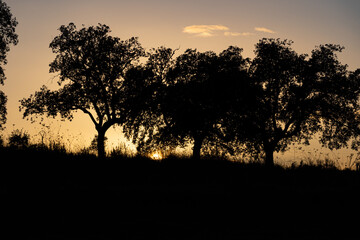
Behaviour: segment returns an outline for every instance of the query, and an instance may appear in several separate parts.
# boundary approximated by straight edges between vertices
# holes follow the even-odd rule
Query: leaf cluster
[[[15,32],[15,29],[18,23],[15,17],[14,18],[11,12],[10,13],[10,8],[8,7],[6,3],[1,0],[0,1],[0,84],[4,84],[5,77],[4,70],[1,65],[6,65],[7,63],[6,57],[7,53],[10,49],[10,45],[13,44],[13,45],[17,45],[18,41],[18,36]]]
[[[6,79],[4,70],[3,66],[7,64],[7,54],[10,50],[10,44],[17,45],[18,41],[18,36],[15,32],[15,29],[18,23],[16,19],[12,14],[9,8],[6,3],[0,0],[0,84],[3,85]],[[7,112],[6,108],[7,98],[4,93],[0,90],[0,129],[2,129],[6,121],[6,116]]]

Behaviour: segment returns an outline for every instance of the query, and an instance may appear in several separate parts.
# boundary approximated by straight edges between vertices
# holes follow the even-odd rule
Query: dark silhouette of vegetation
[[[145,64],[128,70],[127,81],[123,83],[127,98],[124,104],[127,118],[123,128],[124,134],[136,144],[139,153],[147,153],[152,151],[159,147],[166,147],[162,144],[162,139],[157,137],[159,133],[157,129],[161,126],[165,124],[160,107],[162,102],[162,99],[166,91],[167,83],[167,75],[169,70],[173,64],[173,56],[176,51],[169,48],[161,47],[157,49],[151,49],[148,53],[148,58]],[[168,141],[166,141],[168,145],[172,144]]]
[[[4,141],[3,136],[0,135],[0,148],[4,146]]]
[[[0,90],[0,130],[2,129],[4,124],[5,124],[7,119],[6,117],[7,111],[6,107],[7,99],[6,95]]]
[[[164,148],[164,146],[183,146],[190,141],[194,142],[193,157],[199,159],[202,144],[205,140],[223,144],[228,151],[233,144],[246,144],[248,148],[265,154],[265,163],[270,166],[274,165],[273,152],[286,150],[289,144],[295,141],[307,144],[315,133],[321,133],[321,143],[331,149],[346,146],[351,137],[356,135],[357,129],[356,111],[358,107],[357,101],[359,90],[358,71],[350,72],[337,59],[336,53],[344,49],[338,45],[322,45],[312,51],[311,56],[297,54],[291,47],[292,41],[273,39],[262,39],[256,46],[254,60],[242,59],[240,48],[230,47],[218,56],[212,52],[199,53],[195,50],[187,50],[173,61],[172,57],[174,53],[171,49],[161,48],[154,51],[145,67],[139,68],[132,72],[133,85],[129,86],[135,93],[130,108],[137,104],[137,110],[133,112],[136,120],[128,121],[139,146],[147,151],[151,148]]]
[[[320,133],[320,142],[331,149],[349,146],[350,139],[354,139],[351,147],[356,148],[360,142],[355,139],[360,135],[358,111],[359,82],[360,70],[352,72],[347,70],[347,66],[340,63],[336,53],[343,51],[343,46],[330,44],[317,46],[309,56],[305,54],[299,54],[291,48],[292,41],[276,39],[262,39],[256,46],[254,59],[246,59],[241,56],[242,49],[232,46],[218,54],[211,51],[203,52],[189,49],[175,58],[176,50],[163,47],[146,52],[135,37],[122,42],[119,38],[109,36],[110,28],[102,24],[78,30],[74,24],[69,25],[60,27],[60,35],[54,38],[50,45],[57,58],[50,64],[50,72],[59,73],[59,81],[60,89],[53,91],[44,86],[37,92],[26,99],[21,100],[21,107],[24,111],[24,117],[35,115],[59,116],[71,120],[75,111],[80,110],[89,116],[98,132],[97,142],[98,156],[105,157],[104,139],[106,131],[115,124],[121,125],[126,136],[137,144],[139,153],[147,153],[168,148],[171,149],[193,143],[193,159],[200,159],[201,151],[204,145],[209,149],[216,149],[216,152],[236,154],[238,150],[263,154],[267,166],[274,166],[274,152],[285,151],[290,143],[297,142],[307,144],[316,133]],[[140,57],[145,60],[140,63]]]
[[[149,58],[144,68],[137,68],[128,79],[133,79],[134,85],[128,86],[138,93],[130,95],[138,96],[132,99],[133,104],[128,104],[133,111],[135,105],[138,105],[137,110],[133,112],[133,119],[125,130],[132,135],[143,151],[149,151],[149,148],[158,148],[182,146],[189,142],[193,142],[193,158],[199,160],[202,146],[205,142],[210,145],[215,143],[220,144],[226,149],[230,139],[225,132],[225,125],[229,126],[231,108],[236,105],[247,106],[251,97],[250,82],[246,72],[248,61],[241,56],[242,49],[235,47],[230,47],[218,55],[211,51],[203,53],[190,49],[173,60],[174,50],[166,48],[160,48],[151,52]]]
[[[248,91],[249,79],[245,73],[247,61],[241,55],[242,48],[230,47],[218,55],[213,52],[200,53],[195,50],[188,50],[177,58],[174,66],[169,73],[169,84],[161,106],[163,116],[167,123],[160,131],[164,135],[171,135],[162,137],[176,139],[181,142],[183,142],[189,139],[194,143],[193,150],[193,158],[199,159],[202,146],[205,141],[209,142],[213,141],[220,142],[229,140],[223,133],[223,128],[227,119],[231,107],[234,103],[235,97],[239,99],[244,96],[245,90]],[[236,104],[246,105],[249,103],[243,98]],[[234,93],[240,95],[234,97]],[[242,86],[244,89],[237,89]]]
[[[9,137],[9,145],[10,147],[21,148],[25,148],[25,147],[29,146],[30,135],[26,132],[22,130],[17,130],[19,129],[12,131]]]
[[[97,144],[99,157],[105,157],[105,152],[104,141],[106,131],[113,125],[122,123],[122,106],[125,96],[122,90],[122,85],[125,79],[127,70],[137,63],[140,57],[144,56],[144,51],[137,39],[133,38],[124,41],[109,35],[110,31],[109,27],[101,24],[78,30],[72,22],[67,26],[61,26],[59,35],[50,43],[50,47],[56,55],[55,59],[50,65],[50,73],[59,73],[60,78],[58,82],[61,87],[59,90],[51,91],[45,86],[33,95],[26,99],[21,100],[21,108],[24,109],[24,118],[34,114],[41,115],[46,114],[54,117],[59,114],[63,118],[71,120],[73,117],[73,112],[79,110],[88,115],[94,124],[98,133]]]
[[[358,229],[360,212],[356,205],[359,200],[359,172],[338,170],[330,166],[320,165],[301,165],[288,168],[276,167],[269,169],[258,163],[242,163],[209,159],[201,161],[173,157],[160,161],[154,161],[141,157],[108,158],[100,161],[91,155],[76,155],[29,147],[24,149],[0,148],[0,155],[0,196],[5,207],[0,217],[3,221],[1,234],[16,239],[180,239],[307,239],[357,239],[359,235]]]
[[[3,85],[6,78],[4,72],[3,65],[7,65],[7,54],[10,50],[10,45],[17,45],[18,41],[18,36],[15,32],[15,29],[18,23],[16,19],[12,14],[9,8],[6,3],[0,0],[0,85]],[[6,108],[7,98],[5,94],[0,90],[0,130],[6,122],[6,112],[7,114]]]
[[[291,47],[292,41],[282,41],[278,39],[262,39],[256,46],[255,52],[256,56],[251,63],[249,74],[257,89],[257,109],[252,121],[256,125],[249,128],[255,137],[251,143],[259,146],[265,154],[265,163],[270,166],[274,165],[273,152],[278,151],[284,151],[290,143],[294,141],[307,143],[315,133],[320,132],[322,135],[320,141],[331,149],[346,146],[357,127],[355,121],[358,108],[359,78],[350,77],[345,65],[340,64],[335,53],[341,51],[343,47],[336,45],[321,45],[312,51],[311,56],[297,54]]]
[[[95,135],[95,136],[91,142],[89,148],[90,151],[94,151],[97,152],[98,148],[98,135]],[[106,147],[107,137],[104,137],[104,147]]]
[[[7,230],[14,239],[293,239],[359,239],[359,193],[360,181],[358,156],[349,158],[349,166],[343,170],[337,169],[336,163],[327,159],[313,159],[286,167],[274,164],[274,152],[283,151],[293,142],[308,144],[309,140],[318,132],[322,144],[331,149],[350,146],[356,150],[360,145],[359,113],[360,69],[351,72],[336,58],[343,46],[330,44],[317,46],[309,55],[299,54],[292,49],[292,41],[276,39],[261,39],[255,48],[255,59],[243,58],[241,48],[231,46],[218,54],[189,49],[175,57],[176,50],[164,47],[146,51],[135,37],[124,41],[110,35],[110,28],[102,24],[79,29],[71,23],[60,27],[60,33],[49,45],[56,57],[50,64],[50,73],[58,74],[59,89],[51,90],[44,86],[38,91],[20,101],[24,117],[33,120],[32,116],[60,117],[72,121],[74,112],[81,111],[89,116],[97,131],[90,147],[77,152],[69,152],[60,141],[44,141],[45,134],[40,134],[41,144],[30,144],[30,134],[22,130],[15,130],[10,134],[7,145],[0,137],[0,198],[4,207],[0,215],[2,226],[1,235],[7,236]],[[6,55],[11,44],[17,45],[16,22],[5,3],[0,0],[0,64],[6,65]],[[133,154],[124,147],[120,147],[105,155],[106,131],[114,125],[122,126],[124,134],[137,145],[139,154]],[[222,154],[236,154],[242,151],[261,153],[266,164],[262,164],[256,159],[249,162],[204,156],[204,150],[213,149]],[[152,161],[149,154],[193,144],[192,158],[165,154],[161,161]],[[6,120],[6,97],[0,90],[0,129]],[[0,84],[5,80],[4,69],[0,66]]]

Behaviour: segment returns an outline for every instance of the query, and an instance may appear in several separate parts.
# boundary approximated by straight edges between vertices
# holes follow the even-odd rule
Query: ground
[[[286,169],[279,167],[268,169],[259,164],[242,164],[208,159],[194,162],[190,159],[178,159],[174,158],[162,161],[153,161],[143,158],[119,158],[98,160],[94,157],[88,157],[49,152],[1,150],[0,173],[1,178],[0,191],[2,206],[2,234],[9,233],[16,239],[202,239],[359,239],[360,211],[357,206],[359,202],[360,172],[304,166]]]

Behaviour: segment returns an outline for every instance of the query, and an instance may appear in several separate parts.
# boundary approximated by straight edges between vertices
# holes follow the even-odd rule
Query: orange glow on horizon
[[[360,1],[329,1],[325,4],[321,1],[296,1],[280,0],[275,2],[266,0],[250,1],[226,0],[227,1],[214,0],[207,4],[202,1],[118,1],[114,0],[92,1],[85,0],[69,1],[48,1],[4,0],[19,23],[15,30],[19,37],[19,44],[11,47],[7,57],[8,63],[5,67],[6,84],[0,88],[7,96],[7,122],[0,134],[5,140],[15,129],[24,129],[30,134],[32,142],[40,142],[42,137],[40,133],[45,131],[47,140],[62,139],[67,147],[72,151],[88,147],[97,133],[89,117],[81,112],[75,113],[73,121],[62,121],[59,117],[46,119],[42,124],[39,119],[32,123],[22,117],[23,112],[19,112],[19,100],[26,98],[45,85],[51,89],[58,88],[56,74],[49,73],[49,64],[55,57],[48,45],[59,32],[58,28],[73,21],[80,29],[83,23],[85,27],[100,23],[108,25],[112,31],[110,35],[124,40],[136,36],[144,48],[149,49],[164,46],[175,49],[180,47],[176,54],[181,54],[188,48],[197,49],[200,53],[209,50],[219,53],[231,45],[243,48],[243,57],[254,58],[254,44],[264,37],[294,40],[294,50],[300,54],[309,54],[316,45],[330,43],[343,45],[347,48],[338,56],[341,63],[348,64],[350,70],[358,69],[360,60],[360,48],[358,43],[360,38],[360,16],[358,12]],[[136,147],[124,135],[121,127],[112,128],[106,133],[108,151],[124,143],[128,146],[130,153],[136,153]],[[154,160],[161,160],[168,156],[168,152],[164,149],[146,153],[146,156]],[[282,159],[294,159],[294,150],[278,156]],[[321,147],[315,139],[309,151]],[[348,153],[345,149],[338,153],[345,160]],[[185,150],[191,153],[191,146]]]
[[[164,158],[163,154],[159,151],[155,151],[157,152],[154,152],[150,154],[150,158],[153,160],[159,161],[163,159]]]

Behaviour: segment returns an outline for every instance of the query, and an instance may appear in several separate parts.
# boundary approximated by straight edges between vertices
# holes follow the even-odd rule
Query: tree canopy
[[[104,143],[105,132],[113,125],[122,123],[122,102],[125,97],[122,88],[128,69],[137,64],[140,57],[144,56],[145,52],[136,38],[131,38],[125,41],[109,35],[110,31],[109,27],[101,24],[77,30],[75,24],[71,23],[67,26],[61,26],[59,30],[60,34],[50,43],[50,47],[56,55],[55,59],[50,65],[50,72],[59,74],[59,83],[60,89],[51,92],[45,85],[37,92],[28,98],[21,101],[21,105],[24,110],[24,118],[33,114],[46,114],[53,117],[59,114],[63,118],[72,120],[74,111],[79,110],[88,115],[94,124],[98,134],[98,156],[105,156]]]
[[[352,135],[352,128],[348,126],[353,124],[358,106],[357,102],[359,83],[354,78],[350,78],[346,66],[338,61],[336,53],[342,51],[343,47],[336,45],[321,45],[312,51],[311,56],[297,54],[291,47],[292,41],[273,39],[263,39],[256,45],[255,56],[251,64],[249,74],[257,88],[257,112],[253,121],[253,125],[250,129],[255,133],[252,144],[256,145],[265,153],[267,165],[274,165],[273,155],[274,151],[284,151],[291,142],[295,141],[307,143],[315,133],[320,132],[322,135],[320,141],[332,148],[337,148],[346,144]]]
[[[71,120],[74,112],[79,110],[88,115],[98,132],[97,139],[98,156],[105,156],[104,141],[106,132],[111,126],[121,125],[126,136],[136,143],[140,152],[149,152],[160,148],[183,146],[189,143],[193,143],[193,157],[199,160],[203,147],[220,146],[222,150],[232,153],[236,145],[260,152],[264,155],[266,164],[270,166],[274,164],[274,152],[286,150],[290,143],[298,142],[307,144],[316,133],[320,133],[320,142],[331,149],[348,146],[349,141],[360,135],[358,109],[360,70],[352,72],[338,60],[337,54],[343,50],[343,46],[331,44],[321,45],[315,48],[310,55],[299,54],[292,49],[292,41],[276,39],[262,39],[255,45],[255,56],[253,60],[242,57],[242,48],[231,46],[218,54],[212,51],[202,52],[190,48],[175,58],[176,51],[170,48],[160,47],[146,52],[135,36],[125,41],[109,35],[111,28],[102,24],[79,29],[72,23],[60,27],[60,33],[49,45],[56,57],[50,64],[50,72],[59,74],[59,89],[51,90],[44,86],[28,98],[21,100],[21,107],[24,111],[24,117],[36,115],[58,116]],[[353,148],[359,146],[360,140],[352,143]],[[0,102],[7,99],[0,96]]]
[[[3,85],[6,79],[4,69],[4,67],[7,63],[7,54],[10,50],[10,45],[17,45],[18,41],[18,36],[15,32],[15,29],[18,23],[16,19],[12,14],[9,8],[6,3],[0,0],[0,84]],[[5,94],[0,90],[0,130],[6,122],[6,105],[7,99]]]
[[[248,91],[249,80],[246,76],[247,59],[241,56],[242,49],[235,47],[230,47],[218,55],[210,51],[202,53],[192,49],[188,49],[184,53],[173,59],[174,50],[163,48],[158,49],[151,54],[142,74],[135,74],[142,77],[147,70],[150,81],[139,85],[144,86],[148,85],[153,94],[150,102],[138,101],[144,108],[140,109],[144,114],[136,114],[138,128],[132,123],[128,129],[138,129],[143,126],[141,133],[133,135],[141,148],[168,146],[183,146],[187,143],[193,142],[193,158],[200,158],[201,149],[204,143],[210,144],[216,142],[226,144],[223,128],[228,119],[230,110],[235,102],[235,98],[240,99],[239,95],[244,95]],[[140,96],[150,96],[143,93]],[[243,97],[243,102],[238,104],[245,104]],[[140,120],[139,115],[143,116]]]

